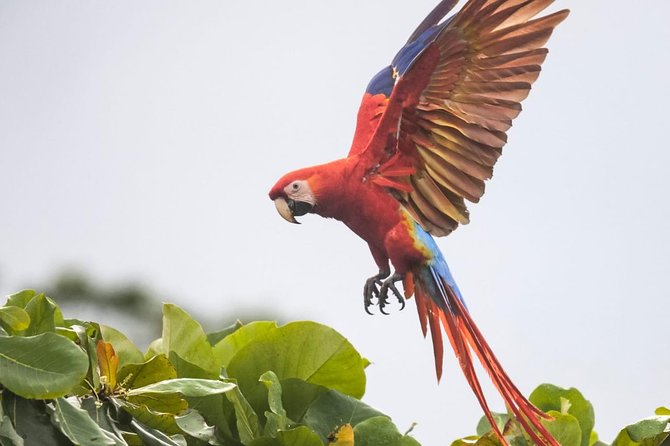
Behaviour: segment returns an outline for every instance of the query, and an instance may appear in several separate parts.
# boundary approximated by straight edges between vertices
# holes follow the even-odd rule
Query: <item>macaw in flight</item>
[[[390,64],[373,77],[366,90],[358,114],[356,131],[348,156],[325,164],[301,169],[284,175],[272,188],[269,194],[281,216],[289,222],[297,223],[295,217],[311,213],[341,221],[367,242],[379,272],[365,281],[363,297],[366,312],[374,305],[385,315],[390,297],[395,297],[404,308],[404,300],[414,296],[423,334],[430,328],[438,380],[442,372],[444,330],[468,382],[501,442],[507,444],[492,416],[473,366],[473,352],[487,371],[506,404],[536,444],[560,446],[539,420],[549,417],[531,404],[510,380],[474,322],[444,258],[432,236],[446,236],[469,219],[465,200],[477,203],[484,193],[485,184],[507,140],[506,134],[540,72],[548,50],[543,47],[556,27],[570,12],[563,10],[536,18],[554,0],[470,0],[455,14],[445,19],[458,0],[442,0],[419,26]],[[404,289],[403,295],[395,284],[401,281]]]

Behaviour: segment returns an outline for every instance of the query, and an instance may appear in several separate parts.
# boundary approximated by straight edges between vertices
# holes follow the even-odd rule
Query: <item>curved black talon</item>
[[[389,315],[390,314],[383,310],[389,303],[386,292],[384,292],[384,286],[383,283],[380,289],[380,295],[378,299],[378,305],[381,313],[385,315]]]
[[[378,285],[381,286],[382,284],[381,280],[377,279],[375,275],[375,277],[369,278],[366,282],[364,290],[364,305],[365,311],[370,315],[374,315],[369,309],[373,304],[372,300],[379,295]]]
[[[389,304],[388,299],[388,291],[390,290],[394,294],[401,306],[400,310],[403,310],[405,306],[405,300],[403,296],[397,288],[394,282],[402,281],[404,276],[397,273],[394,273],[393,275],[384,281],[379,290],[378,304],[382,313],[387,315],[389,314],[384,311],[384,307]]]

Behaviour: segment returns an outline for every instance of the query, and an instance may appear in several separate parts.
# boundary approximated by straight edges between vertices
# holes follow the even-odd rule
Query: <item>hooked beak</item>
[[[286,200],[284,197],[280,197],[274,200],[275,205],[278,212],[285,220],[291,223],[300,224],[295,218],[295,216],[300,216],[304,215],[312,210],[313,206],[312,204],[305,202],[297,201],[290,199]]]

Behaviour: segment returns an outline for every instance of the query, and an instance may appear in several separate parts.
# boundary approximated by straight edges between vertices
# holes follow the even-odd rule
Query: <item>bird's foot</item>
[[[388,295],[389,289],[401,305],[401,311],[405,306],[405,300],[402,294],[395,285],[396,282],[403,280],[403,275],[396,273],[389,277],[389,272],[380,271],[378,275],[372,277],[367,280],[364,289],[364,303],[365,311],[371,315],[370,307],[374,305],[373,300],[378,299],[376,304],[379,308],[381,313],[386,315],[390,314],[385,311],[386,306],[390,304]]]
[[[367,279],[365,284],[364,291],[364,306],[366,313],[371,315],[374,314],[370,311],[370,307],[374,304],[372,299],[379,298],[380,292],[379,293],[380,287],[384,285],[382,280],[388,277],[391,271],[384,271],[380,270],[378,274]]]

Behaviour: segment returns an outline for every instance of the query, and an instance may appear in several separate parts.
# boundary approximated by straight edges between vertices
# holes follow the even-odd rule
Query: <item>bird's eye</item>
[[[295,191],[297,191],[299,188],[300,187],[298,183],[293,183],[292,185],[292,189]]]

